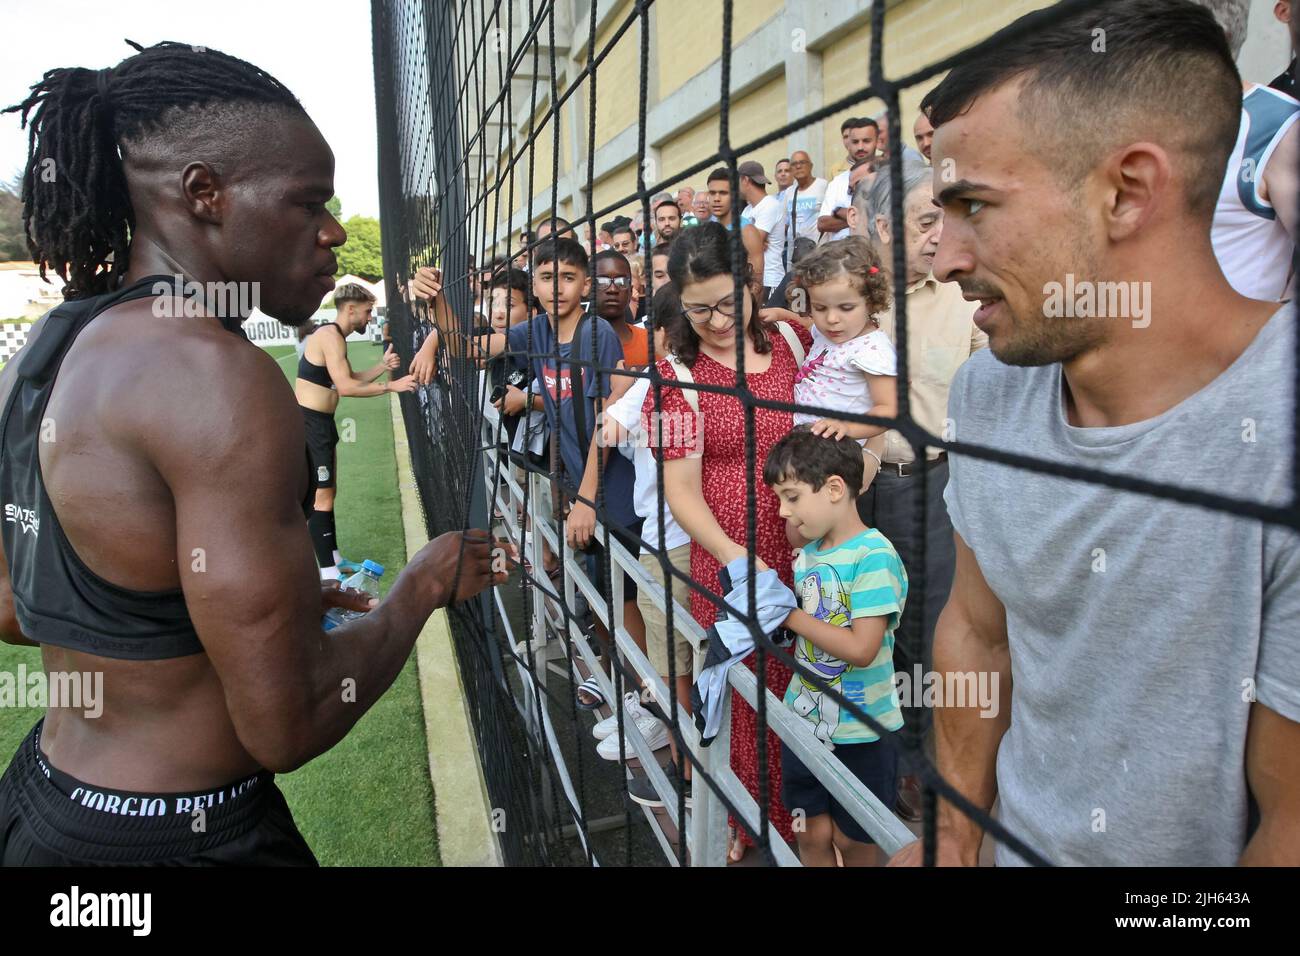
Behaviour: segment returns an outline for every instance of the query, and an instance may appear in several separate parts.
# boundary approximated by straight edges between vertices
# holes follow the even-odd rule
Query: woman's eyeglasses
[[[724,318],[733,320],[738,317],[740,310],[733,295],[725,298],[712,306],[704,305],[697,305],[688,307],[680,314],[693,325],[704,325],[710,322],[715,313]]]

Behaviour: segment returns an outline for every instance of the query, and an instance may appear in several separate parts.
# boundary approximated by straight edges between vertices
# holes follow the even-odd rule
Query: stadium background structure
[[[594,198],[599,69],[618,44],[638,43],[637,156],[646,155],[652,0],[638,0],[597,38],[597,3],[588,3],[584,66],[559,90],[556,63],[556,3],[551,0],[392,0],[375,0],[372,9],[378,123],[382,236],[393,342],[407,364],[425,336],[425,307],[407,303],[401,293],[419,265],[436,265],[444,271],[444,292],[462,328],[442,344],[439,381],[422,395],[401,396],[416,482],[429,533],[489,524],[485,480],[495,487],[500,476],[480,472],[495,441],[484,442],[484,391],[477,364],[468,354],[472,302],[468,265],[496,254],[518,255],[515,202],[523,203],[527,225],[553,210],[564,216],[559,194],[562,137],[554,135],[565,103],[587,89],[585,196]],[[576,792],[541,735],[543,703],[572,710],[574,732],[580,733],[574,702],[556,700],[540,677],[532,641],[524,640],[522,658],[507,637],[499,603],[488,596],[452,610],[452,632],[490,799],[514,823],[500,835],[503,860],[511,864],[557,864],[567,860],[575,833],[588,862],[595,863],[588,831],[581,741],[576,752]],[[894,79],[883,68],[888,3],[870,4],[870,58],[859,85],[805,116],[737,144],[731,137],[732,42],[737,3],[722,0],[718,149],[708,156],[648,181],[649,163],[635,164],[635,189],[569,218],[579,233],[635,201],[649,223],[652,194],[698,183],[717,164],[730,168],[734,219],[742,209],[735,164],[790,134],[874,99],[887,108],[890,143],[903,144],[901,95],[963,62],[997,52],[993,36]],[[895,427],[911,442],[1030,470],[1299,528],[1297,436],[1293,427],[1293,504],[1281,507],[1013,454],[929,435],[911,419],[906,390],[900,390],[897,419],[835,413],[837,417]],[[933,767],[920,740],[907,733],[883,737],[901,750],[901,767],[922,780],[924,862],[934,865],[936,798],[946,798],[1030,864],[1048,865],[1051,847],[1030,847],[957,792]],[[753,836],[770,863],[776,861],[767,818],[767,754],[763,656],[783,652],[761,633],[741,607],[727,611],[751,625],[757,656],[760,786],[756,819],[747,819],[692,757],[672,724],[680,752],[694,763],[696,803],[706,786]],[[915,629],[925,609],[924,534],[920,535],[905,615]],[[1095,0],[1067,0],[1030,14],[1015,35],[1033,32],[1039,24],[1095,5]],[[901,287],[895,291],[899,379],[908,380],[906,302]],[[734,393],[744,406],[747,434],[753,436],[755,408],[794,410],[801,406],[757,400],[745,390],[686,386]],[[514,94],[518,81],[527,81],[530,93],[527,136],[516,143]],[[902,232],[901,149],[891,150],[892,220]],[[488,170],[488,130],[509,129],[505,165]],[[561,598],[566,659],[572,667],[574,607]],[[806,670],[801,672],[865,722],[881,730],[868,715]],[[638,675],[615,654],[615,700]],[[550,200],[534,212],[539,163],[548,168]],[[757,463],[750,461],[747,501],[749,527],[754,528]],[[515,664],[530,685],[517,701],[505,664]],[[927,473],[922,469],[915,520],[924,529]],[[533,634],[533,602],[525,596],[523,634]],[[894,246],[894,274],[905,274],[902,244]],[[732,250],[739,277],[745,253],[737,236]],[[565,359],[590,374],[609,373],[589,362]],[[593,503],[605,525],[603,480]],[[521,587],[552,588],[521,572]],[[489,90],[489,60],[503,82]],[[652,365],[646,373],[658,397],[660,380]],[[539,118],[539,83],[549,85]],[[685,838],[678,840],[678,862],[686,862]],[[608,620],[614,621],[613,595],[606,595]],[[514,194],[520,176],[527,185],[521,199]],[[575,593],[566,579],[564,597]]]

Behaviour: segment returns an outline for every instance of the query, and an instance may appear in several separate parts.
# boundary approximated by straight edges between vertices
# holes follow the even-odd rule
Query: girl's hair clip
[[[879,268],[875,266],[871,266],[869,269],[869,274],[874,275],[879,273]]]

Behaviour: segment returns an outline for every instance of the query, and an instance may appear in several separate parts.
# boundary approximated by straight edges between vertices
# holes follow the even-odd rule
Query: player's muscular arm
[[[978,807],[990,810],[996,796],[995,760],[999,744],[1010,723],[1011,670],[1004,607],[986,583],[974,554],[956,533],[956,569],[950,597],[936,625],[933,659],[936,672],[988,672],[997,674],[999,693],[996,717],[982,717],[978,704],[967,707],[946,706],[935,710],[937,771]],[[948,802],[940,800],[938,818],[940,863],[976,866],[983,831]],[[920,843],[912,843],[898,853],[890,865],[920,865],[922,856]]]
[[[153,423],[139,443],[173,493],[176,517],[177,561],[186,602],[197,633],[224,687],[227,707],[242,745],[265,768],[280,773],[296,768],[336,743],[395,679],[429,613],[447,601],[456,566],[439,561],[439,539],[423,549],[397,579],[385,601],[369,615],[325,635],[320,628],[321,592],[300,502],[306,489],[303,428],[291,394],[277,368],[258,350],[229,353],[208,372],[190,370],[188,393],[203,397],[171,412],[177,421]],[[462,591],[487,583],[487,546],[485,541],[462,573]]]
[[[363,376],[359,376],[354,373],[347,356],[345,343],[341,336],[330,335],[322,344],[326,366],[340,396],[351,397],[370,397],[385,394],[391,389],[385,384],[367,382]]]
[[[3,547],[0,547],[0,642],[16,645],[29,646],[39,646],[22,634],[16,617],[7,562]]]
[[[1269,866],[1300,866],[1300,725],[1257,702],[1251,708],[1246,747],[1246,770],[1248,783],[1259,807],[1260,823],[1238,862],[1242,865]]]

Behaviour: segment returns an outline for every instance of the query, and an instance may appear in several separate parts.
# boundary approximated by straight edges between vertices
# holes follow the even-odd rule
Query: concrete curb
[[[430,617],[416,642],[416,656],[432,784],[434,793],[439,854],[444,866],[502,866],[498,842],[492,829],[491,808],[476,746],[476,738],[466,705],[446,611],[440,608]],[[393,393],[390,404],[407,555],[409,561],[428,540],[413,476],[409,447],[398,396]]]

